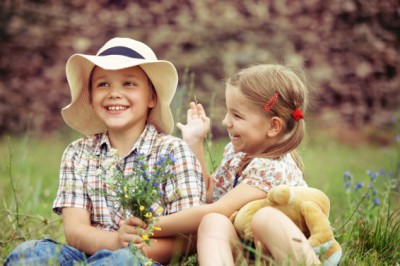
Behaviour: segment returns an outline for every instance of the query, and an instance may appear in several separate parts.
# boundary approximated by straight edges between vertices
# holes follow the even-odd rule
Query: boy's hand
[[[146,228],[147,225],[140,219],[136,217],[132,217],[120,223],[120,227],[118,231],[118,237],[119,245],[124,248],[128,247],[129,243],[134,243],[135,246],[140,249],[143,248],[144,242],[140,235],[139,236],[139,231],[138,227],[145,228]]]
[[[203,107],[201,104],[195,104],[194,102],[190,102],[190,108],[187,112],[187,122],[186,126],[181,123],[177,123],[177,127],[182,131],[182,137],[185,141],[190,146],[195,143],[202,142],[207,135],[210,127],[210,119],[207,117]]]

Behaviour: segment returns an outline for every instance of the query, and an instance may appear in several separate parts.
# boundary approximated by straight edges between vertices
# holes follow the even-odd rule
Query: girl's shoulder
[[[245,156],[245,153],[241,152],[235,153],[233,146],[231,142],[228,142],[224,148],[224,150],[223,157],[228,159],[232,159],[233,157],[242,158]]]
[[[258,157],[254,158],[249,164],[244,171],[244,174],[258,175],[265,176],[263,175],[275,176],[277,175],[290,176],[302,178],[302,172],[290,154],[286,154],[276,159]]]

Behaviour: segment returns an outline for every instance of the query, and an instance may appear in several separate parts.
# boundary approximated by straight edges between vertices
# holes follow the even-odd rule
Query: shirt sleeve
[[[86,171],[85,163],[82,163],[82,158],[77,151],[75,143],[69,145],[66,149],[63,154],[60,168],[59,181],[59,186],[57,194],[55,199],[53,203],[53,211],[58,214],[61,214],[62,208],[66,207],[83,208],[81,209],[91,210],[91,203],[83,177]]]
[[[173,171],[176,178],[168,180],[165,190],[166,198],[165,214],[169,214],[188,208],[195,206],[198,206],[205,203],[205,186],[200,164],[190,149],[185,142],[178,139],[175,139],[170,152],[174,158],[174,162]]]

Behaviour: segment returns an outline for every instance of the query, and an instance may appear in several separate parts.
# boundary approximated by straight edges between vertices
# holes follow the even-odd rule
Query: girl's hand
[[[210,119],[207,117],[203,107],[201,104],[195,104],[194,102],[190,102],[190,108],[187,112],[187,122],[186,126],[181,123],[177,123],[177,127],[181,130],[183,140],[190,146],[195,143],[202,143],[208,132],[210,127]]]
[[[144,245],[144,241],[143,240],[139,234],[140,228],[146,228],[147,225],[140,219],[136,217],[132,217],[130,218],[125,220],[120,223],[120,227],[118,231],[118,240],[120,247],[124,248],[128,247],[129,243],[130,243],[134,244],[137,248],[141,249]]]

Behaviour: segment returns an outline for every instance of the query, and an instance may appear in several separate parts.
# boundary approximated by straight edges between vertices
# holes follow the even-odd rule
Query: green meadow
[[[305,165],[305,176],[310,186],[323,190],[331,199],[331,210],[330,219],[336,238],[343,247],[342,265],[397,265],[400,260],[400,219],[398,199],[400,194],[393,188],[398,177],[399,156],[399,146],[395,144],[386,147],[365,142],[353,143],[344,143],[337,140],[325,131],[312,128],[299,150]],[[23,136],[5,136],[0,141],[0,200],[0,260],[2,261],[15,246],[22,241],[48,237],[64,242],[62,224],[58,216],[52,213],[51,206],[57,190],[59,166],[63,150],[72,141],[80,136],[63,132],[40,137],[33,137],[28,134]],[[228,139],[209,141],[208,157],[210,169],[220,162],[224,146]],[[188,260],[194,265],[195,257],[191,256]]]

